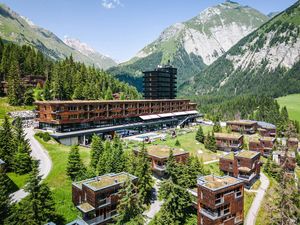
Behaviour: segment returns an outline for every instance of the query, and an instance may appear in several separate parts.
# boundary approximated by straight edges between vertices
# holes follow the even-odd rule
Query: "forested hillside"
[[[241,40],[227,52],[216,61],[188,82],[181,86],[178,90],[186,90],[186,94],[194,92],[198,95],[215,94],[229,96],[236,96],[242,94],[266,94],[276,97],[292,93],[300,92],[300,51],[300,2],[298,1],[294,5],[276,16],[252,33]]]
[[[128,98],[131,99],[138,97],[138,93],[135,88],[118,80],[102,70],[87,66],[82,63],[74,62],[73,57],[72,56],[62,61],[54,61],[45,56],[40,52],[29,46],[21,46],[11,43],[3,43],[0,39],[0,82],[7,82],[8,88],[8,97],[10,105],[20,105],[26,103],[27,98],[33,98],[33,90],[26,90],[22,82],[23,78],[29,75],[36,75],[43,76],[46,81],[43,89],[37,97],[40,100],[47,100],[56,99],[60,100],[75,99],[112,99],[114,93],[119,93],[122,99]]]

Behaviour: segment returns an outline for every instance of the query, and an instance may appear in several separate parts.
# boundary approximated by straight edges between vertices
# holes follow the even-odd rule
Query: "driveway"
[[[34,137],[34,130],[31,126],[30,128],[25,128],[24,130],[26,134],[26,137],[29,141],[32,150],[31,155],[33,158],[40,161],[39,168],[39,175],[41,175],[43,180],[47,177],[51,170],[52,164],[52,162],[47,152]],[[28,195],[24,190],[25,189],[21,189],[11,194],[12,201],[14,202],[18,202]]]
[[[260,206],[265,194],[265,193],[269,186],[269,180],[265,174],[261,172],[260,175],[261,184],[256,193],[256,195],[249,210],[245,220],[245,225],[255,225],[256,219],[257,218]]]

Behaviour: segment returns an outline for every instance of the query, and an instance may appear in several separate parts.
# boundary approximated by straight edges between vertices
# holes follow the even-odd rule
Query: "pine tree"
[[[117,207],[118,216],[116,222],[117,225],[123,225],[137,218],[141,219],[143,210],[143,208],[140,203],[141,202],[138,197],[139,195],[136,194],[136,188],[131,179],[128,177],[120,191],[120,199],[119,203]]]
[[[137,157],[137,161],[138,163],[134,175],[138,177],[138,185],[137,183],[138,190],[140,197],[141,202],[144,204],[150,204],[151,197],[153,184],[153,180],[151,176],[151,170],[148,158],[148,153],[143,143],[143,145]]]
[[[216,121],[213,126],[213,132],[218,133],[216,132],[221,132],[222,130],[221,126],[219,121]]]
[[[25,105],[29,105],[29,106],[33,105],[33,104],[35,100],[34,101],[33,90],[31,89],[29,89],[25,92],[24,97],[24,103]]]
[[[171,148],[169,154],[169,155],[166,165],[166,171],[169,177],[175,182],[177,174],[177,163],[175,158],[173,154],[173,150]]]
[[[41,177],[39,174],[38,165],[38,161],[34,161],[32,165],[32,170],[29,176],[27,184],[25,188],[29,195],[25,200],[21,201],[18,215],[15,215],[19,224],[44,224],[51,221],[55,221],[57,217],[55,210],[55,204],[51,192],[49,188],[45,183],[41,183]]]
[[[91,168],[96,169],[99,159],[100,156],[103,152],[103,145],[101,139],[98,135],[93,135],[92,139],[91,150],[91,157],[90,164]]]
[[[118,173],[124,171],[126,162],[125,163],[125,158],[124,154],[123,147],[122,143],[119,137],[117,136],[116,136],[113,141],[112,150],[112,154],[111,152],[112,157],[112,161],[114,162],[112,166],[112,171],[110,172]]]
[[[281,113],[281,117],[284,123],[287,124],[289,120],[289,117],[288,112],[286,106],[282,107],[281,111],[280,115]]]
[[[50,81],[47,79],[44,84],[43,94],[44,100],[50,100],[52,99],[51,94],[51,90]]]
[[[82,177],[84,172],[86,171],[86,169],[83,164],[80,157],[79,150],[78,146],[72,146],[68,157],[67,171],[67,175],[73,180],[76,180]]]
[[[10,204],[11,200],[9,195],[9,191],[8,187],[9,187],[8,183],[8,179],[3,169],[0,169],[0,210],[0,224],[4,224],[4,221],[9,217],[10,213],[10,208],[11,208]]]
[[[105,100],[113,100],[113,96],[112,91],[110,87],[108,87],[107,91],[106,89]]]
[[[191,205],[192,200],[191,197],[186,188],[183,188],[178,185],[174,184],[171,180],[166,180],[162,182],[161,187],[159,191],[159,198],[164,201],[163,206],[162,204],[162,209],[165,213],[161,216],[167,220],[168,221],[169,220],[173,222],[172,224],[184,224],[184,220],[185,221],[189,214],[189,208]],[[167,215],[170,218],[166,218]]]
[[[112,172],[113,166],[114,160],[113,162],[113,157],[111,153],[111,145],[109,141],[106,141],[104,145],[104,149],[102,154],[100,155],[97,166],[97,174],[100,175],[101,175]]]
[[[199,126],[199,127],[197,131],[195,139],[199,142],[202,143],[204,143],[204,139],[205,139],[204,133],[202,127],[203,126]]]
[[[9,121],[7,116],[5,116],[5,117],[0,130],[0,158],[4,160],[10,169],[13,164],[13,156],[15,152],[15,150],[13,142],[13,135],[11,125]]]
[[[13,59],[9,70],[8,83],[8,91],[7,89],[8,95],[8,101],[10,105],[15,105],[13,106],[20,105],[23,103],[23,90],[21,82],[20,74],[19,65],[16,59]]]
[[[181,145],[178,139],[177,138],[175,142],[175,146],[178,146],[176,147],[180,146],[181,146]]]

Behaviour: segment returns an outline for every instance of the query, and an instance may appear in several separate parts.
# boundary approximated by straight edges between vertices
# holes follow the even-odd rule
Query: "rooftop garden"
[[[105,175],[98,178],[100,180],[96,180],[96,177],[94,181],[90,182],[88,182],[88,186],[89,185],[95,188],[99,189],[105,187],[110,186],[117,183],[121,183],[125,181],[128,177],[128,175],[126,174],[119,174],[115,175]]]

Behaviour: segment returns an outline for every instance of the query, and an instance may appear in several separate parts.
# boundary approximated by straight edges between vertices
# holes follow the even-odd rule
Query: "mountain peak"
[[[82,53],[82,54],[87,55],[91,53],[95,53],[96,51],[91,47],[87,44],[80,41],[79,39],[73,38],[66,36],[65,35],[63,42],[64,40],[64,43],[73,48],[77,50]]]

